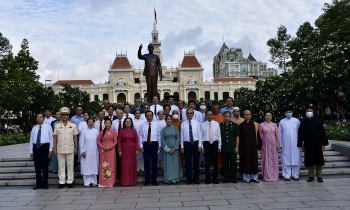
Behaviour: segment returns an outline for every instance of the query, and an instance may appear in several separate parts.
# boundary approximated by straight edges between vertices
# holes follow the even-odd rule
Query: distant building
[[[181,63],[176,67],[172,67],[162,66],[163,76],[163,80],[158,82],[158,92],[160,99],[168,99],[169,95],[173,95],[176,100],[180,99],[185,101],[192,100],[224,100],[229,96],[233,97],[235,89],[245,87],[255,89],[256,80],[250,77],[228,78],[215,78],[210,81],[203,81],[203,73],[204,69],[196,57],[194,51],[185,52]],[[108,80],[105,84],[95,84],[90,80],[60,80],[54,83],[52,86],[56,93],[62,92],[62,88],[61,84],[67,83],[89,93],[91,100],[102,100],[107,99],[114,103],[123,103],[128,102],[133,103],[136,97],[144,101],[148,98],[146,83],[145,78],[142,74],[144,69],[139,68],[137,69],[132,66],[129,61],[126,53],[122,54],[117,53],[114,61],[108,70],[109,75]],[[161,42],[158,38],[158,33],[155,22],[151,34],[153,39],[149,42],[154,45],[154,53],[158,55],[162,58],[161,49],[160,51]],[[243,55],[239,48],[229,53],[226,53],[229,59],[237,60],[242,59]]]
[[[267,64],[260,61],[257,61],[250,52],[248,58],[243,58],[243,51],[239,48],[228,48],[224,42],[218,54],[214,56],[213,61],[213,74],[214,78],[241,77],[251,77],[258,80],[264,80],[268,77],[277,75],[277,69],[267,68]]]

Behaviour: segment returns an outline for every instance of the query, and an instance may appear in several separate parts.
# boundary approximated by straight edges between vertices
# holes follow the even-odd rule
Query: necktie
[[[148,132],[147,139],[147,143],[151,143],[151,123],[149,123]]]
[[[40,126],[37,134],[36,146],[39,150],[41,143],[41,126]]]
[[[129,116],[127,113],[126,115],[127,119]]]
[[[211,145],[213,142],[213,135],[212,128],[212,124],[210,121],[209,126],[209,133],[208,137],[209,135],[209,141]]]
[[[100,124],[99,131],[102,131],[102,121],[100,121]]]
[[[193,140],[193,135],[192,128],[191,121],[189,121],[189,129],[190,141],[192,144]]]
[[[182,120],[182,110],[180,110],[180,120]]]
[[[118,135],[121,129],[121,120],[119,120],[118,133]]]
[[[154,114],[156,117],[157,119],[157,111],[156,106],[155,104],[154,110]]]

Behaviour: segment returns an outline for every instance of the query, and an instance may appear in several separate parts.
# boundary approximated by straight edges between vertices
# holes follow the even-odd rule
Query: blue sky
[[[281,24],[286,26],[290,34],[294,35],[299,26],[306,21],[313,23],[322,13],[323,4],[332,0],[247,0],[243,1],[233,0],[219,0],[215,1],[203,0],[182,0],[172,1],[150,0],[78,0],[74,1],[64,0],[47,1],[43,0],[11,0],[1,2],[0,13],[0,32],[10,40],[15,52],[19,50],[22,39],[27,37],[32,55],[39,63],[38,73],[41,77],[41,81],[48,80],[57,81],[59,69],[59,79],[91,79],[96,83],[103,82],[108,79],[108,70],[110,63],[114,60],[116,52],[127,52],[129,60],[136,68],[144,66],[142,62],[137,59],[137,51],[140,44],[147,45],[151,39],[154,18],[153,9],[155,4],[158,22],[157,27],[162,45],[163,65],[176,67],[183,58],[184,51],[195,50],[196,56],[204,68],[204,79],[212,79],[212,59],[218,52],[223,42],[223,34],[228,47],[242,48],[245,58],[249,53],[249,46],[254,57],[260,61],[266,62],[270,59],[269,48],[265,45],[268,39],[276,36],[276,30]],[[145,47],[142,53],[147,53]],[[275,67],[269,63],[268,67]]]

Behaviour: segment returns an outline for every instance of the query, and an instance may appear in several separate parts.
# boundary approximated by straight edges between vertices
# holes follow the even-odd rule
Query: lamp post
[[[45,80],[45,89],[46,87],[46,82],[51,82],[53,80]]]

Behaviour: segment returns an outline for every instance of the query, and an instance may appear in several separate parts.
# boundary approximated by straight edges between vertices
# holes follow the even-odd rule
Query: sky
[[[104,83],[108,78],[108,71],[110,63],[114,61],[116,53],[126,53],[131,64],[136,68],[143,67],[143,62],[137,59],[137,51],[140,44],[147,46],[150,40],[153,27],[155,6],[158,20],[157,28],[162,44],[161,48],[163,57],[162,64],[168,67],[176,67],[182,61],[185,51],[193,51],[204,69],[203,78],[209,80],[213,78],[212,71],[212,64],[213,58],[219,51],[224,41],[229,48],[241,48],[246,58],[249,54],[249,46],[251,54],[259,61],[267,62],[269,67],[276,67],[268,61],[270,59],[269,48],[266,44],[268,39],[276,37],[277,28],[281,25],[285,25],[289,33],[294,36],[299,26],[307,21],[314,25],[314,21],[321,15],[324,3],[330,3],[331,0],[229,0],[179,0],[175,1],[149,0],[29,0],[2,0],[0,10],[0,32],[11,41],[15,54],[19,51],[21,42],[24,38],[28,39],[31,54],[39,63],[39,68],[37,72],[40,76],[40,81],[50,80],[54,82],[58,80],[90,79],[96,83]],[[144,47],[142,53],[147,53],[147,47]]]

